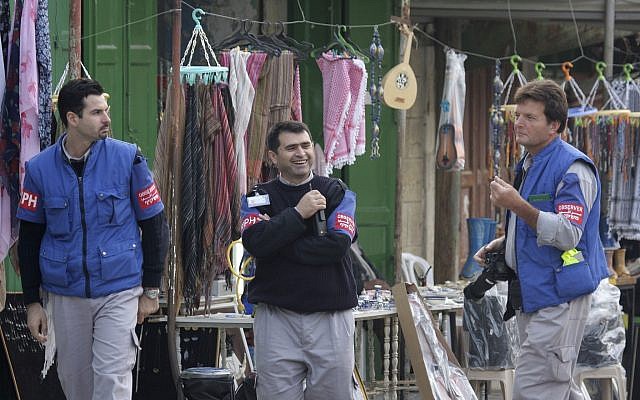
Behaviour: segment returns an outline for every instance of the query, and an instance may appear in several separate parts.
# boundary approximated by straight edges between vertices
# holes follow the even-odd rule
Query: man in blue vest
[[[568,107],[565,94],[557,84],[549,80],[538,80],[520,87],[515,96],[516,108],[515,136],[517,143],[525,147],[526,153],[516,168],[514,187],[496,176],[490,185],[490,198],[494,206],[507,208],[506,235],[491,242],[475,254],[476,260],[482,262],[487,252],[504,249],[507,265],[516,272],[517,278],[510,282],[508,311],[516,312],[522,350],[517,360],[513,399],[582,399],[582,395],[572,378],[591,300],[591,294],[608,274],[604,251],[599,235],[600,202],[601,190],[597,169],[588,157],[561,139],[558,135],[565,130]]]
[[[135,331],[136,321],[141,324],[145,317],[159,308],[158,292],[168,245],[168,228],[163,211],[163,205],[145,160],[135,145],[108,138],[110,127],[109,109],[99,82],[88,79],[76,79],[68,82],[60,91],[58,105],[60,117],[67,131],[56,143],[27,162],[22,195],[17,214],[21,222],[19,237],[19,252],[24,301],[27,306],[27,324],[35,340],[57,349],[57,371],[63,390],[68,400],[130,400],[132,392],[132,369],[139,346]]]

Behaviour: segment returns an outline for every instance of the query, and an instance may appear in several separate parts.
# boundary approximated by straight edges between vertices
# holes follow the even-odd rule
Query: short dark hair
[[[311,135],[309,128],[305,123],[297,121],[282,121],[275,124],[269,131],[266,141],[267,149],[277,153],[277,150],[280,144],[279,139],[280,133],[284,132],[301,133],[305,132],[309,134],[310,139]]]
[[[535,80],[526,84],[518,89],[514,98],[516,104],[520,104],[528,100],[540,102],[544,104],[544,114],[548,121],[556,121],[560,123],[557,133],[561,133],[565,130],[568,112],[568,105],[566,96],[563,90],[558,84],[551,80],[547,79]]]
[[[80,117],[82,117],[82,110],[85,108],[84,99],[90,95],[102,95],[104,91],[100,83],[92,79],[81,78],[71,80],[64,85],[61,89],[58,96],[58,109],[60,118],[62,122],[66,127],[68,123],[66,114],[71,111]]]

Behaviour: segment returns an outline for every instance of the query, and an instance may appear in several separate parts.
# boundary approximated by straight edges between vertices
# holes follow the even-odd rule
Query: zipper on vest
[[[87,298],[91,298],[90,277],[87,265],[87,229],[86,220],[84,198],[83,185],[83,181],[84,165],[83,168],[82,175],[78,176],[79,198],[79,203],[81,220],[82,232],[82,260],[83,270],[85,277],[85,295]]]

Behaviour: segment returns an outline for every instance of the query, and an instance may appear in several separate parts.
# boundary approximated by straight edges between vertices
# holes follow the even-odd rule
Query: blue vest
[[[601,280],[608,276],[607,264],[599,234],[600,203],[601,191],[597,170],[590,159],[572,146],[558,138],[534,156],[519,194],[540,211],[563,213],[573,224],[582,227],[582,236],[576,248],[583,255],[576,258],[584,260],[577,262],[565,263],[561,257],[564,251],[548,245],[537,247],[537,232],[518,217],[516,221],[516,259],[521,288],[524,312],[533,312],[540,309],[564,303],[595,290]],[[592,167],[598,183],[597,194],[593,207],[588,211],[576,174],[564,175],[572,163],[581,159]],[[556,195],[557,186],[564,181],[564,188]],[[517,170],[522,169],[522,161],[517,165]]]
[[[145,161],[134,166],[137,149],[135,145],[112,139],[98,140],[92,147],[81,178],[77,176],[63,153],[61,138],[55,145],[51,146],[28,162],[22,197],[17,218],[47,225],[41,244],[39,258],[43,289],[61,295],[96,298],[140,285],[142,276],[142,258],[141,237],[137,221],[155,216],[163,207]]]

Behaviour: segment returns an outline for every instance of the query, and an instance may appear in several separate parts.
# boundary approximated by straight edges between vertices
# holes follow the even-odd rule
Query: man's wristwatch
[[[143,295],[149,298],[150,299],[154,300],[158,298],[160,291],[160,289],[158,288],[144,288],[143,291]]]

